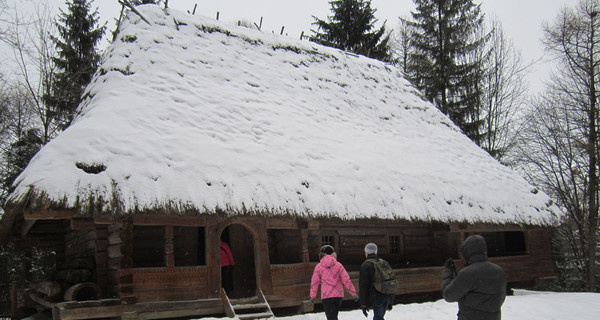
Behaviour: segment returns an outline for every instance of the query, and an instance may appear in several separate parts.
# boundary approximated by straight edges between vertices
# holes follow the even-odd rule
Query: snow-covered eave
[[[56,218],[51,212],[72,212],[73,216],[86,217],[100,217],[144,214],[166,216],[185,216],[216,215],[229,217],[244,216],[284,217],[319,220],[326,219],[332,219],[345,222],[378,220],[391,221],[405,221],[419,223],[433,223],[479,225],[508,225],[550,227],[557,227],[559,219],[556,206],[552,204],[545,208],[534,208],[540,215],[518,215],[512,214],[504,216],[495,214],[493,219],[486,219],[481,216],[459,219],[450,218],[442,219],[429,215],[416,215],[406,216],[398,214],[372,214],[349,212],[328,212],[314,211],[309,208],[302,210],[280,207],[273,207],[242,204],[227,204],[221,207],[201,208],[174,199],[163,203],[156,203],[149,206],[124,209],[120,200],[92,196],[80,197],[73,201],[66,197],[59,199],[52,199],[42,192],[30,187],[29,191],[16,198],[11,198],[7,203],[7,210],[1,220],[2,224],[8,223],[12,224],[15,215],[21,214],[25,211],[31,212],[37,219]],[[4,230],[0,228],[0,234]]]

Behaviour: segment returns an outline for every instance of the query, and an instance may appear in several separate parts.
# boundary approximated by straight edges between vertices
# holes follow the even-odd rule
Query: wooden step
[[[265,303],[257,303],[255,304],[232,304],[234,310],[254,309],[268,309],[268,305]]]
[[[257,319],[274,318],[274,315],[260,288],[256,290],[257,295],[252,297],[237,299],[229,299],[224,289],[221,289],[221,297],[224,303],[225,314],[229,317],[236,317],[240,320],[250,320]]]
[[[237,298],[230,298],[231,305],[232,304],[238,304],[236,305],[243,304],[254,304],[259,302],[259,300],[258,296],[251,296],[253,297]]]
[[[236,315],[238,319],[245,320],[250,319],[254,319],[269,318],[273,317],[273,314],[270,312],[265,312],[261,313],[243,314],[240,314]]]

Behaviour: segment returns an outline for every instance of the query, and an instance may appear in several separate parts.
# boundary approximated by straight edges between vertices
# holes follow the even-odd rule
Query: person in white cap
[[[381,260],[391,268],[388,262],[382,259],[377,256],[377,245],[373,243],[368,243],[364,248],[366,260],[360,265],[359,280],[359,300],[363,314],[367,317],[369,308],[370,306],[373,310],[373,320],[384,320],[385,311],[392,309],[394,295],[382,293],[376,290],[374,285],[375,271],[375,265],[372,261]]]

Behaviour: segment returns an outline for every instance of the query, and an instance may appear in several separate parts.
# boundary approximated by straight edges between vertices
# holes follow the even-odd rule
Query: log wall
[[[136,297],[138,302],[146,302],[166,300],[187,300],[206,299],[208,295],[207,267],[203,266],[195,267],[154,268],[131,269],[132,279],[133,293]]]
[[[202,224],[195,223],[187,224],[174,218],[167,222],[162,217],[155,222],[149,217],[145,217],[142,225],[154,226],[163,225],[165,232],[163,236],[165,260],[164,267],[137,268],[134,264],[133,239],[134,223],[133,219],[120,219],[105,227],[97,225],[93,231],[95,239],[85,232],[69,233],[69,243],[77,243],[80,249],[92,244],[96,248],[95,257],[99,263],[106,261],[106,267],[96,266],[95,272],[99,275],[105,274],[104,286],[110,297],[117,297],[130,304],[161,301],[200,300],[216,298],[220,283],[218,237],[227,229],[233,236],[243,231],[245,244],[233,243],[239,248],[244,245],[252,251],[235,267],[254,270],[246,275],[257,279],[255,286],[260,287],[273,308],[300,305],[309,298],[310,280],[315,266],[318,261],[318,251],[324,239],[331,240],[336,248],[339,260],[347,269],[354,284],[358,290],[358,270],[364,259],[364,245],[369,242],[378,243],[380,256],[391,262],[395,269],[399,281],[398,294],[439,292],[443,261],[449,257],[460,259],[458,249],[466,234],[481,232],[495,232],[499,230],[520,230],[526,234],[527,255],[494,258],[490,259],[505,269],[510,283],[526,283],[534,279],[553,276],[550,245],[550,232],[543,229],[532,229],[471,226],[461,227],[438,224],[398,223],[381,222],[377,223],[326,221],[299,223],[291,219],[279,219],[274,222],[262,217],[236,217],[225,220],[215,216],[207,218]],[[181,227],[198,226],[205,238],[202,243],[192,236],[193,242],[205,247],[205,260],[193,259],[204,265],[190,266],[175,266],[178,249],[196,250],[194,245],[182,246],[180,239],[184,239]],[[276,250],[283,251],[287,248],[295,248],[280,257],[269,253],[274,245]],[[399,241],[399,248],[392,250],[390,236]],[[277,264],[269,261],[274,257],[285,263]],[[290,257],[291,251],[300,258]],[[250,265],[243,265],[245,259]],[[462,267],[459,259],[457,266]]]
[[[74,230],[68,225],[64,238],[65,247],[64,256],[64,262],[58,266],[57,275],[57,280],[63,284],[63,289],[65,290],[72,285],[84,282],[94,282],[96,273],[96,264],[95,260],[96,248],[96,233],[94,229]]]

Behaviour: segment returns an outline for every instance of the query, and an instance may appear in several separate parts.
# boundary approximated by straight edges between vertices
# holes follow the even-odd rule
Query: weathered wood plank
[[[38,281],[40,282],[35,282],[30,285],[31,289],[32,289],[37,292],[44,294],[46,296],[51,297],[58,296],[61,292],[62,288],[61,288],[60,284],[54,281]]]
[[[134,289],[134,294],[138,300],[138,302],[164,301],[187,300],[207,298],[207,286],[183,286],[185,287],[172,286],[168,287],[158,287],[145,289],[137,288]]]
[[[28,210],[28,209],[24,211],[24,219],[27,220],[50,219],[68,219],[72,218],[76,214],[74,210],[63,209],[45,208],[38,208],[35,210]]]
[[[90,218],[81,218],[75,217],[71,219],[70,220],[70,226],[72,230],[93,229],[94,229],[95,226],[94,219]]]
[[[150,215],[138,214],[134,216],[133,215],[132,220],[134,225],[157,225],[164,226],[168,225],[175,226],[206,226],[206,216],[204,215],[185,216],[177,215]]]

